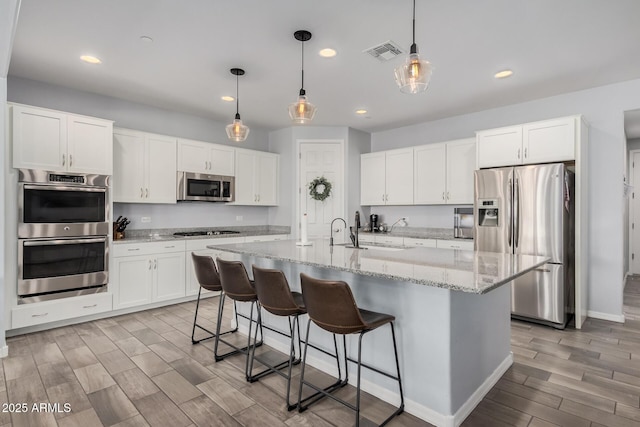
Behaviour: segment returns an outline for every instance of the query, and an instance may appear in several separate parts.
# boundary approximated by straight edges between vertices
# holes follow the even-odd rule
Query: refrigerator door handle
[[[520,212],[519,214],[520,202],[520,198],[519,181],[516,177],[515,183],[514,206],[514,213],[513,217],[514,221],[514,248],[517,248],[519,244],[519,233],[520,229],[519,224],[519,220]]]
[[[512,216],[512,193],[513,195],[512,181],[510,178],[508,181],[508,191],[509,197],[507,205],[507,209],[508,211],[506,217],[510,219]],[[512,224],[510,221],[507,225],[508,237],[507,235],[508,245],[510,248],[512,244]]]

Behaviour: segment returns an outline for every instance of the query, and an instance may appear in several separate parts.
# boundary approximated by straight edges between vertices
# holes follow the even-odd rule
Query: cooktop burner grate
[[[172,235],[180,237],[201,236],[211,236],[229,234],[239,234],[239,231],[225,230],[210,230],[208,231],[193,231],[181,232],[177,232]]]

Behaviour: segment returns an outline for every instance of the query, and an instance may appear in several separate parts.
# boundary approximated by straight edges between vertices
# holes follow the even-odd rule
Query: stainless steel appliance
[[[473,208],[454,208],[454,238],[467,239],[473,239],[474,227],[474,221]]]
[[[240,234],[240,231],[226,230],[204,230],[200,231],[195,231],[175,232],[173,235],[176,237],[183,237],[204,236],[213,236],[229,234]]]
[[[370,217],[370,227],[372,232],[379,232],[378,214],[371,214]]]
[[[570,319],[574,306],[574,204],[573,200],[574,176],[562,163],[480,170],[475,172],[475,250],[483,251],[546,256],[551,258],[549,263],[512,281],[512,316],[540,322],[559,328],[564,328]]]
[[[20,304],[105,291],[108,282],[109,218],[110,197],[109,192],[110,176],[85,174],[63,174],[56,172],[33,170],[19,170],[18,219],[18,303]]]
[[[198,201],[221,202],[233,202],[235,199],[235,177],[230,176],[212,175],[187,172],[178,172],[177,179],[177,201]]]

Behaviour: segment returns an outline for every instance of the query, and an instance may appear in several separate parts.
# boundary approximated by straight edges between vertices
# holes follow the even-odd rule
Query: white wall
[[[589,157],[590,182],[589,229],[591,245],[589,252],[589,300],[588,307],[590,311],[618,316],[622,315],[622,300],[624,268],[623,263],[624,202],[623,198],[624,154],[626,147],[623,124],[624,111],[640,108],[640,80],[630,81],[479,112],[376,133],[372,134],[372,151],[376,151],[474,136],[474,131],[582,113],[590,126]]]
[[[105,96],[21,78],[10,77],[8,81],[8,97],[9,101],[113,120],[114,126],[203,141],[213,142],[226,145],[268,151],[269,143],[269,135],[266,130],[252,127],[248,140],[240,144],[230,142],[226,136],[225,129],[226,123],[217,122],[206,118],[185,114]],[[114,216],[123,215],[132,220],[129,229],[196,227],[240,225],[268,225],[268,207],[246,207],[197,202],[195,203],[180,203],[176,205],[114,204]],[[151,223],[140,223],[141,216],[151,216]],[[236,221],[236,216],[243,216],[242,222]]]
[[[361,167],[360,154],[371,152],[371,136],[369,133],[350,128],[348,130],[348,140],[346,146],[345,165],[346,169],[345,178],[346,179],[345,186],[347,190],[345,195],[346,199],[346,218],[347,224],[355,224],[355,211],[360,211],[362,220],[361,221],[362,227],[368,220],[371,210],[369,206],[364,207],[360,205],[361,193],[360,195],[361,176],[360,165]]]
[[[4,212],[0,216],[0,243],[0,355],[3,353],[6,346],[5,335],[5,290],[5,283],[10,283],[6,281],[5,267],[5,256],[4,243],[6,242],[5,235],[5,218],[4,214],[5,208],[5,202],[4,197],[0,197],[0,212]],[[0,152],[5,153],[6,142],[5,141],[7,133],[6,112],[7,78],[0,76]],[[5,188],[5,170],[7,159],[0,160],[0,188],[3,189],[3,195],[6,193]]]
[[[284,225],[290,225],[292,235],[296,235],[297,229],[297,224],[294,228],[293,220],[296,211],[295,202],[295,186],[292,181],[296,175],[296,148],[293,136],[293,129],[290,127],[269,133],[269,151],[280,154],[279,167],[280,171],[279,182],[279,206],[270,208],[268,214],[269,224]]]
[[[624,263],[623,270],[625,273],[629,273],[629,267],[630,241],[629,243],[630,235],[630,217],[629,219],[630,211],[630,199],[626,198],[624,202],[624,212],[623,223],[624,227],[623,236],[624,237],[623,244],[623,257]],[[633,158],[628,154],[632,150],[640,150],[640,138],[627,140],[627,156],[625,164],[625,168],[627,179],[627,183],[631,184],[630,179],[632,178],[631,171],[631,165]],[[634,186],[639,188],[640,183],[636,182]]]

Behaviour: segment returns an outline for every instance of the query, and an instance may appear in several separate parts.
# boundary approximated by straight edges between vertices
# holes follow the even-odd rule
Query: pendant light
[[[239,113],[238,85],[238,81],[239,77],[245,74],[245,70],[237,68],[231,68],[230,73],[236,76],[236,111],[235,118],[232,123],[226,126],[226,132],[229,139],[236,142],[240,142],[245,141],[250,131],[251,130],[247,126],[243,124]]]
[[[413,94],[425,91],[428,87],[432,72],[431,64],[428,61],[420,59],[417,46],[415,42],[415,0],[413,0],[413,41],[410,50],[410,54],[405,63],[399,66],[395,70],[395,78],[400,90],[404,93],[408,93]]]
[[[310,122],[313,118],[316,111],[316,107],[307,101],[306,93],[304,89],[304,42],[311,39],[312,35],[309,31],[303,30],[299,30],[294,33],[295,39],[302,42],[302,62],[301,70],[302,82],[298,100],[289,106],[289,116],[294,123],[301,124]]]

